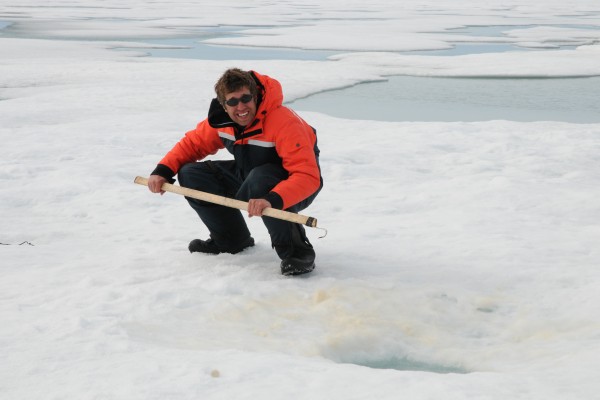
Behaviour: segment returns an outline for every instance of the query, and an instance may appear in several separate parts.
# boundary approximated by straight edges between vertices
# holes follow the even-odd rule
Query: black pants
[[[185,164],[178,173],[179,182],[182,186],[244,201],[254,198],[262,198],[281,181],[287,179],[288,175],[287,171],[277,164],[267,164],[254,168],[244,180],[236,167],[235,161],[205,161]],[[210,232],[211,237],[219,248],[227,248],[248,238],[250,233],[240,210],[201,201],[186,197],[190,205],[197,213]],[[270,235],[272,244],[281,259],[293,255],[294,248],[310,246],[302,225],[268,217],[261,217]],[[298,212],[311,205],[318,192],[285,211]]]

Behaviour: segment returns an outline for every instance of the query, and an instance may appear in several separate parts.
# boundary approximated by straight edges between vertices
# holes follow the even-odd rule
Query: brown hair
[[[219,102],[224,106],[226,94],[240,90],[244,87],[248,87],[255,101],[257,97],[257,86],[253,77],[250,72],[244,71],[238,68],[232,68],[227,70],[226,70],[216,83],[214,88]]]

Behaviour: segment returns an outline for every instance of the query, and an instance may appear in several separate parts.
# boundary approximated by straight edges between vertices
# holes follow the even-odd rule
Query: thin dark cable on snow
[[[22,242],[16,245],[20,245],[19,246],[26,244],[27,245],[34,246],[34,244],[32,244],[32,243],[28,241],[23,241],[25,242]],[[14,245],[16,244],[9,243],[0,243],[0,245]]]

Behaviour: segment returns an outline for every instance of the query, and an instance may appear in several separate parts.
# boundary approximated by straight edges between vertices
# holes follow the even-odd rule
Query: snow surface
[[[0,38],[0,187],[1,251],[0,398],[5,399],[565,399],[598,399],[600,356],[599,244],[600,240],[600,125],[549,122],[405,123],[344,120],[313,112],[300,113],[318,129],[325,189],[305,214],[315,216],[329,234],[322,240],[315,229],[307,232],[317,251],[317,269],[309,277],[282,278],[266,230],[256,218],[248,220],[258,245],[238,255],[205,256],[187,253],[187,241],[208,234],[181,196],[156,196],[132,182],[135,175],[147,175],[166,151],[206,114],[215,79],[229,66],[254,69],[282,80],[287,100],[393,75],[543,77],[600,75],[599,31],[600,11],[596,1],[446,1],[369,2],[322,0],[317,5],[300,2],[172,2],[22,0],[15,4],[0,0],[0,19],[13,23]],[[215,61],[142,57],[144,44],[135,51],[115,51],[125,41],[153,37],[188,36],[225,25],[248,26],[245,36],[208,39],[215,43],[377,52],[343,54],[324,61],[263,60]],[[456,36],[447,30],[470,25],[507,25],[505,41],[543,47],[576,41],[577,49],[498,53],[450,57],[411,56],[388,51],[449,47]]]

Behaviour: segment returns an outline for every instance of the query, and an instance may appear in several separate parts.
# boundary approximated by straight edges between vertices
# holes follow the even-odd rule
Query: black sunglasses
[[[249,103],[252,99],[253,101],[253,96],[250,94],[245,94],[238,98],[233,97],[225,101],[226,104],[231,107],[234,107],[238,105],[240,101],[244,104]]]

